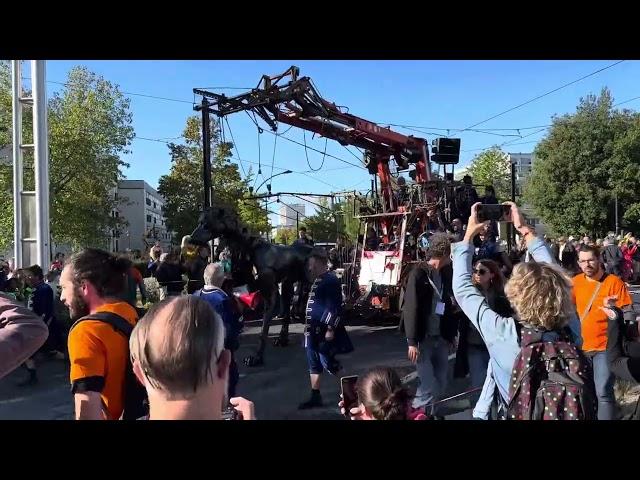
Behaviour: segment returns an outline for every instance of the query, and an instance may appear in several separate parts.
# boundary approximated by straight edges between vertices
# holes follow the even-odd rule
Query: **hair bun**
[[[408,391],[401,387],[397,387],[380,405],[380,410],[382,411],[385,420],[397,420],[404,419],[406,415],[406,411],[409,399]]]

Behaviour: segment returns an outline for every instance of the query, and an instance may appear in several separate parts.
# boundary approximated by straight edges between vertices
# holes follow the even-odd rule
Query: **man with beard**
[[[75,322],[69,334],[68,343],[70,362],[70,378],[75,405],[75,418],[80,420],[119,419],[123,414],[125,403],[125,388],[129,358],[128,336],[114,327],[118,322],[132,328],[138,320],[136,309],[121,299],[126,283],[130,263],[127,259],[116,257],[105,251],[89,248],[73,255],[65,265],[61,278],[61,299],[69,309],[71,317]]]
[[[626,320],[634,320],[635,315],[632,308],[632,301],[625,283],[615,275],[606,273],[598,247],[589,245],[585,242],[579,253],[579,265],[583,273],[573,276],[573,295],[577,312],[580,318],[583,342],[582,348],[592,364],[596,391],[598,399],[598,420],[611,420],[616,418],[617,412],[614,390],[614,376],[610,370],[607,360],[607,314],[598,307],[605,304],[605,297],[616,299],[615,306],[622,310]]]

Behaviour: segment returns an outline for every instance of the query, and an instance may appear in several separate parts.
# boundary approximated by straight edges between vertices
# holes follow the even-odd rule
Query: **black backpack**
[[[124,407],[121,420],[136,420],[149,414],[147,393],[144,387],[138,380],[134,374],[129,352],[128,343],[130,337],[133,330],[133,326],[123,318],[116,314],[108,312],[98,312],[86,316],[79,319],[72,325],[71,330],[82,321],[91,320],[100,321],[108,324],[113,327],[115,331],[123,335],[127,340],[127,356],[124,391]]]

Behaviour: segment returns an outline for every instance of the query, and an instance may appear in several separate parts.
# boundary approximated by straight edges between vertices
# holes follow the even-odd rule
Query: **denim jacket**
[[[472,283],[472,260],[474,252],[474,246],[468,242],[464,241],[452,244],[453,273],[453,290],[457,303],[480,334],[488,349],[490,356],[487,380],[483,389],[480,402],[491,401],[490,390],[496,385],[503,400],[507,402],[509,398],[509,381],[515,360],[520,351],[519,340],[514,318],[508,317],[502,317],[490,309],[483,295]],[[541,238],[534,238],[527,248],[535,262],[554,263],[552,255]],[[568,325],[573,334],[575,343],[581,347],[582,341],[578,317],[574,312]],[[477,409],[479,413],[488,411],[485,405],[478,405]]]

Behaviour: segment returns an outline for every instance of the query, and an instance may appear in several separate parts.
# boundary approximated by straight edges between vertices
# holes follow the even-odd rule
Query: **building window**
[[[114,194],[114,200],[118,200],[118,194],[116,191]]]
[[[157,205],[155,201],[153,203],[153,208],[156,209],[157,207]]]
[[[156,218],[154,216],[153,220],[153,223],[156,224]]]
[[[146,204],[149,206],[151,206],[151,200],[148,198],[146,198]]]
[[[151,215],[146,215],[146,219],[147,223],[151,223]]]

